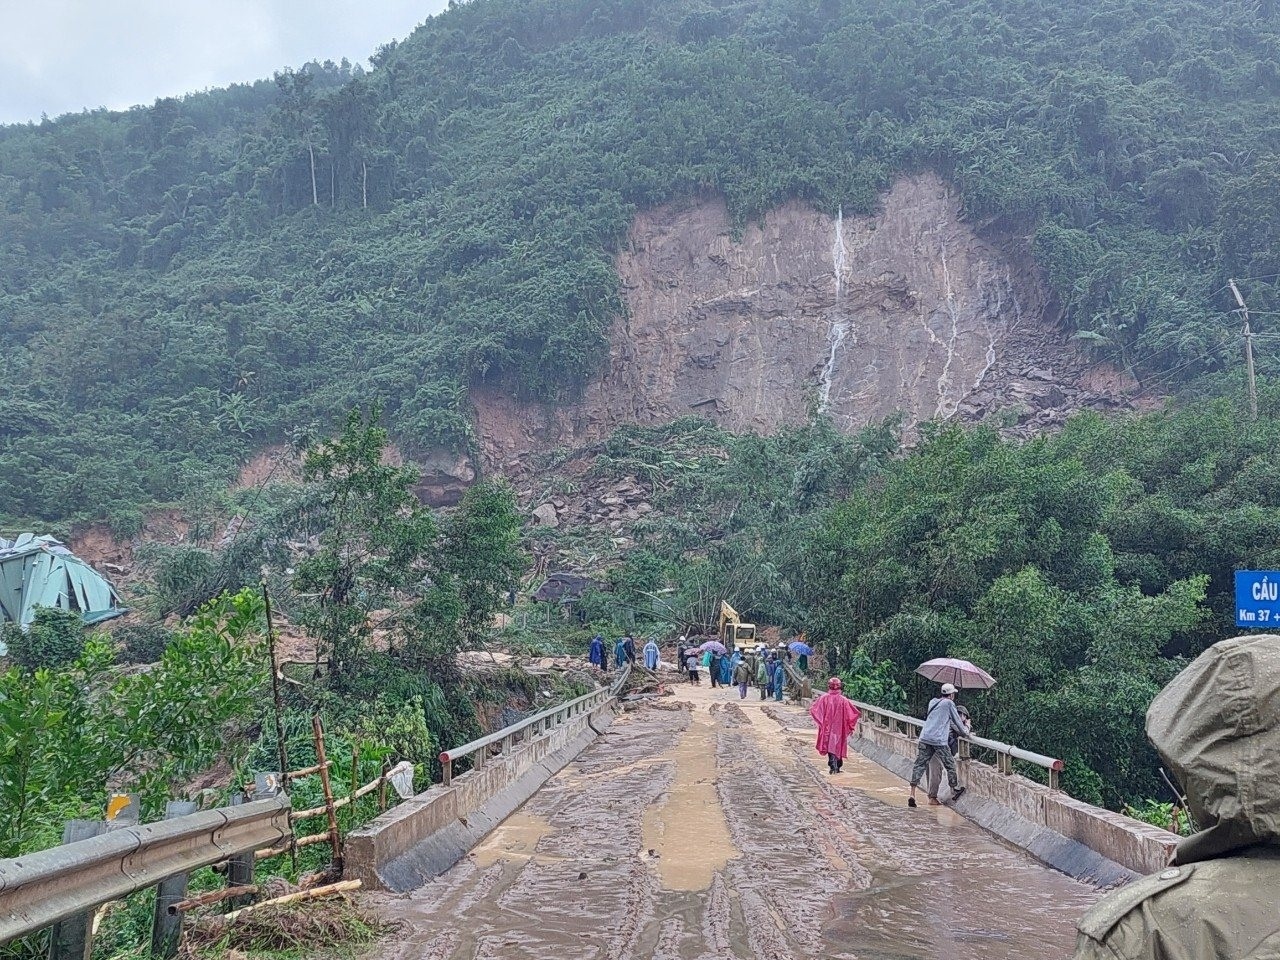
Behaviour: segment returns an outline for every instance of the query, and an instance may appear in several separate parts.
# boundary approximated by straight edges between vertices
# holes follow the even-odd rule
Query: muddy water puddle
[[[716,788],[717,767],[716,756],[717,733],[710,716],[699,711],[694,714],[690,726],[666,755],[674,765],[674,779],[663,801],[645,811],[641,835],[645,853],[653,862],[663,890],[694,891],[709,889],[714,878],[738,852],[731,839]]]
[[[685,707],[630,711],[447,875],[408,897],[387,901],[386,911],[407,921],[405,935],[380,950],[383,960],[474,960],[487,957],[536,960],[688,960],[832,958],[950,960],[1053,960],[1071,955],[1075,920],[1098,894],[1008,848],[946,808],[906,808],[904,782],[855,754],[839,776],[829,777],[804,710],[735,696],[736,692],[684,687],[677,694]]]

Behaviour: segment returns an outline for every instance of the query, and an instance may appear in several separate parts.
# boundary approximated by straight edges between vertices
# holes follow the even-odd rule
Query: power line
[[[1159,376],[1149,380],[1141,386],[1140,390],[1128,399],[1136,400],[1146,395],[1156,387],[1173,379],[1174,375],[1188,368],[1205,362],[1206,358],[1202,357],[1197,357],[1177,366],[1166,370]]]

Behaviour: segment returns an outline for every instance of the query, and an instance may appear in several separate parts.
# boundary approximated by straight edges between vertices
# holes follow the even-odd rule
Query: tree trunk
[[[367,162],[362,160],[362,209],[367,209]]]
[[[332,155],[330,158],[330,164],[331,208],[333,208],[336,204],[335,164]]]
[[[318,206],[318,195],[315,166],[314,149],[312,145],[308,144],[310,160],[311,182],[313,193],[313,205]]]

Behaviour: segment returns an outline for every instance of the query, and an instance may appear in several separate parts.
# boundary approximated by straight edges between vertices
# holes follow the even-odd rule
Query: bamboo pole
[[[336,799],[332,802],[332,806],[335,811],[348,805],[354,800],[360,799],[387,782],[392,774],[400,767],[397,765],[385,774],[356,790],[348,796]],[[300,811],[296,811],[290,814],[291,821],[296,821],[325,814],[331,806],[327,803],[322,805]]]
[[[279,682],[279,668],[276,661],[276,650],[270,593],[265,579],[260,583],[264,601],[267,630],[268,649],[270,660],[271,680],[274,710],[274,719],[278,758],[283,785],[286,793],[288,792],[286,772],[288,768],[283,726],[283,717],[284,707]]]
[[[335,894],[352,892],[361,888],[363,882],[357,879],[339,882],[289,894],[261,902],[224,915],[221,919],[226,923],[234,922],[240,916],[271,906],[279,906],[321,898]]]
[[[337,808],[335,804],[328,769],[329,764],[326,760],[323,729],[319,714],[312,716],[313,735],[315,740],[317,760],[321,766],[320,775],[328,822],[333,862],[340,865],[342,861],[341,840],[336,813]]]
[[[323,832],[296,839],[296,841],[272,848],[265,848],[255,851],[255,858],[259,860],[281,855],[293,849],[309,846],[319,843],[328,842],[330,837],[327,829]]]
[[[265,609],[273,702],[274,723],[276,736],[281,789],[287,797],[289,790],[288,764],[283,722],[284,705],[280,685],[280,679],[282,668],[277,662],[274,627],[270,594],[264,572],[261,587]],[[291,841],[290,847],[292,869],[297,870],[297,857]]]
[[[332,767],[333,761],[327,761],[325,765],[317,764],[300,770],[287,773],[286,777],[290,780],[298,779],[313,774],[319,773],[323,766]]]
[[[351,774],[349,784],[352,802],[355,799],[355,791],[357,787],[359,772],[359,741],[353,737],[352,742]],[[356,813],[354,802],[352,803],[348,815],[347,829],[349,833],[355,826],[355,817]]]
[[[260,888],[256,885],[246,885],[225,888],[209,892],[174,903],[167,907],[169,914],[178,914],[209,905],[237,896],[256,895]]]

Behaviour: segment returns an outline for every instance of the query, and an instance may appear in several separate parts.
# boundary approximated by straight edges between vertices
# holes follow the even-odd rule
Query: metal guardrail
[[[998,741],[971,735],[959,738],[961,759],[968,759],[970,746],[974,746],[994,752],[996,759],[996,769],[1004,775],[1013,775],[1013,760],[1019,760],[1047,770],[1050,789],[1059,790],[1059,775],[1065,766],[1064,761]],[[889,729],[900,729],[904,733],[910,733],[913,727],[915,736],[924,725],[924,721],[858,701],[853,701],[863,715],[879,725]]]
[[[613,682],[608,686],[540,712],[499,730],[462,745],[440,752],[439,757],[443,772],[443,785],[451,786],[453,762],[471,756],[473,769],[481,769],[488,758],[488,748],[499,743],[503,753],[509,752],[516,742],[525,742],[581,714],[593,712],[617,697],[629,678],[631,667],[627,663],[619,671]]]
[[[12,859],[0,860],[0,943],[32,933],[100,905],[154,885],[171,876],[226,860],[234,855],[281,843],[290,833],[288,797],[282,796],[229,807],[219,808],[144,825],[112,830],[108,833]]]

